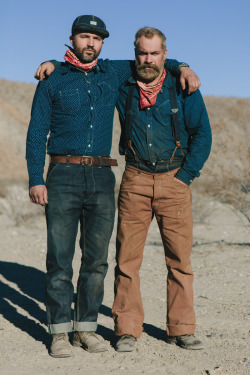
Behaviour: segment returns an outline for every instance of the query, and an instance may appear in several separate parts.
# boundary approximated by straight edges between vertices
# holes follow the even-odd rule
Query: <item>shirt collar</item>
[[[95,67],[88,72],[93,72],[95,73],[99,71],[105,73],[107,70],[104,65],[102,59],[99,59]],[[73,70],[81,71],[79,70],[81,69],[76,69],[78,68],[74,66],[67,62],[66,62],[62,65],[63,71],[63,73],[66,74]]]

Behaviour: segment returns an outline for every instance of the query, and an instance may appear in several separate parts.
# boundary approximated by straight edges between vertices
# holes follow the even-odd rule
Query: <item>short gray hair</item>
[[[135,38],[134,45],[136,49],[139,41],[139,40],[140,37],[144,36],[149,39],[153,38],[156,35],[160,37],[163,51],[167,50],[166,49],[166,36],[159,30],[155,28],[149,27],[143,27],[138,30],[135,36]]]

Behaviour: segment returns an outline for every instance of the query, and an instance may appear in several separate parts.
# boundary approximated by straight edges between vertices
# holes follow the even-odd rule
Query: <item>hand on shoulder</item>
[[[194,71],[193,71],[188,67],[181,67],[180,70],[180,83],[183,90],[185,90],[186,86],[186,81],[188,85],[188,94],[190,94],[196,91],[201,85],[200,79],[199,78]]]
[[[37,80],[43,81],[43,79],[47,78],[55,69],[54,64],[48,61],[43,63],[38,67],[38,68],[34,76]]]

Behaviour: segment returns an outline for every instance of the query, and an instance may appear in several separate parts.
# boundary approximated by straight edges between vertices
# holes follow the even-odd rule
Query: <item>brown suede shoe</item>
[[[66,333],[62,333],[58,334],[53,334],[52,345],[51,343],[50,354],[51,356],[57,358],[65,358],[70,357],[72,356],[71,347],[69,340],[68,334]]]
[[[108,350],[107,346],[106,345],[98,335],[97,336],[95,332],[77,332],[74,334],[73,341],[73,346],[80,347],[81,347],[91,353],[103,352]]]
[[[178,336],[168,336],[166,340],[167,343],[170,344],[175,344],[185,349],[190,350],[199,350],[204,349],[204,346],[200,340],[198,339],[193,335],[182,335]]]

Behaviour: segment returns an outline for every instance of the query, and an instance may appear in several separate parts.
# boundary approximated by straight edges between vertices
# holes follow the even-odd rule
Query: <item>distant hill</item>
[[[192,188],[200,193],[207,193],[218,196],[221,200],[232,203],[245,213],[249,204],[249,194],[250,182],[249,178],[250,162],[250,151],[249,147],[250,141],[249,129],[250,119],[250,99],[229,98],[221,97],[204,97],[205,102],[211,123],[213,134],[213,142],[212,151],[199,179],[195,180]],[[30,117],[30,110],[36,85],[9,81],[0,79],[0,144],[1,148],[0,159],[1,190],[0,195],[4,193],[5,188],[10,184],[27,184],[27,175],[25,157],[25,140]],[[118,158],[120,167],[116,169],[117,185],[118,189],[124,165],[123,158],[118,155],[119,128],[118,116],[116,112],[114,122],[114,126],[112,156]]]

